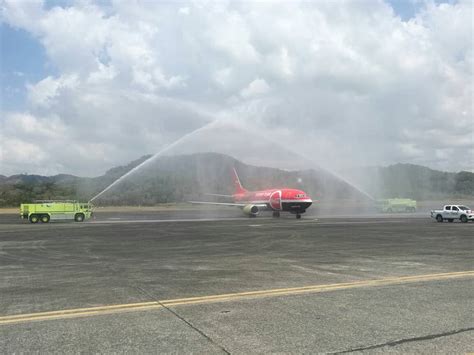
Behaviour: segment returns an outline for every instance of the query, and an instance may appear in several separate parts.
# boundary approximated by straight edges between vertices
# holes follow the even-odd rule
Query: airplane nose
[[[311,206],[313,201],[310,199],[305,200],[304,202],[300,202],[299,205],[300,209],[305,210]]]

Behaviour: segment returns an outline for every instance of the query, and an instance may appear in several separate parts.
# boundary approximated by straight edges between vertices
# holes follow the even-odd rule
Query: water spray
[[[358,187],[346,179],[342,177],[337,173],[333,171],[329,171],[328,169],[324,168],[326,171],[341,181],[349,185],[368,198],[373,201],[375,201],[375,198],[367,192]],[[315,162],[304,155],[298,152],[294,152],[293,150],[286,148],[284,148],[291,152],[298,155],[309,162],[316,164],[316,162]]]
[[[272,144],[277,145],[282,149],[302,158],[308,162],[317,166],[320,167],[320,165],[316,163],[316,162],[300,152],[294,150],[283,145],[279,142],[278,141],[274,141],[266,137],[262,137],[261,139],[265,140]],[[373,201],[375,201],[375,198],[368,193],[347,180],[338,174],[331,170],[330,172],[327,168],[322,168],[326,171],[341,181],[351,186],[362,194],[366,196],[368,198]],[[248,132],[248,128],[243,128],[246,129]]]
[[[103,190],[89,200],[90,203],[118,184],[123,180],[134,173],[141,168],[146,165],[150,163],[177,145],[181,143],[187,139],[191,136],[201,131],[210,128],[220,120],[214,120],[195,130],[186,134],[177,140],[167,146],[155,154],[132,169],[120,177],[108,186]]]
[[[195,130],[186,134],[146,160],[129,171],[120,177],[91,199],[90,202],[95,200],[125,179],[146,165],[147,165],[178,145],[181,144],[196,134],[212,127],[223,119],[216,119]],[[297,156],[312,164],[310,165],[321,167],[317,163],[300,152],[291,149],[283,145],[279,141],[274,141],[266,137],[259,137],[258,140],[264,140],[273,145],[277,146],[293,155]],[[371,200],[375,199],[368,193],[364,191],[336,173],[323,168],[323,169],[336,178],[348,184],[365,196]],[[238,127],[252,134],[254,134],[248,128],[238,125]],[[235,127],[236,123],[231,122]]]

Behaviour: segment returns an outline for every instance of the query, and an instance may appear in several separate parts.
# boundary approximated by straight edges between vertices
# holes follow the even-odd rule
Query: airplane
[[[233,195],[207,194],[208,195],[231,198],[235,201],[233,203],[219,202],[191,201],[189,203],[200,204],[231,206],[240,207],[244,213],[250,217],[256,217],[261,210],[269,210],[273,211],[273,217],[280,218],[280,212],[289,212],[296,215],[297,220],[301,218],[301,214],[305,213],[306,209],[310,207],[313,201],[304,191],[295,189],[285,188],[278,188],[255,191],[249,191],[244,188],[241,183],[236,170],[232,168],[233,177],[233,181],[235,188],[235,192]]]

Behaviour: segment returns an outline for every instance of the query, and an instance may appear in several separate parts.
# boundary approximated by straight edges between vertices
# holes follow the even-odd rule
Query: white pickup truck
[[[462,205],[445,205],[443,210],[431,210],[431,217],[434,218],[438,222],[442,222],[446,220],[449,222],[453,222],[455,220],[459,220],[464,223],[468,222],[470,220],[474,220],[474,211],[467,207]]]

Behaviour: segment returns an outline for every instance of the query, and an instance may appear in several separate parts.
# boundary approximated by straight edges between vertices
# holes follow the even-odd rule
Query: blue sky
[[[15,110],[24,108],[25,104],[26,88],[27,83],[35,83],[47,76],[55,73],[53,66],[49,62],[44,48],[37,38],[35,38],[25,30],[13,28],[5,24],[0,24],[1,46],[1,81],[2,79],[1,91],[3,110]]]
[[[388,2],[394,10],[396,14],[406,21],[415,16],[418,11],[424,7],[427,0],[386,0],[387,4]],[[456,4],[458,0],[432,0],[432,2],[439,5],[443,3],[452,4]]]
[[[16,110],[24,108],[26,100],[26,85],[29,83],[35,83],[46,77],[57,73],[53,65],[48,59],[45,49],[39,40],[30,33],[22,29],[12,27],[0,21],[0,47],[1,55],[0,59],[1,97],[1,109],[6,111],[11,110]],[[75,3],[71,0],[47,0],[44,4],[44,9],[49,9],[56,6],[69,6]]]
[[[402,18],[403,20],[407,20],[413,17],[420,8],[422,6],[422,2],[421,1],[413,0],[388,0],[387,2],[389,3],[394,10],[396,14]]]

